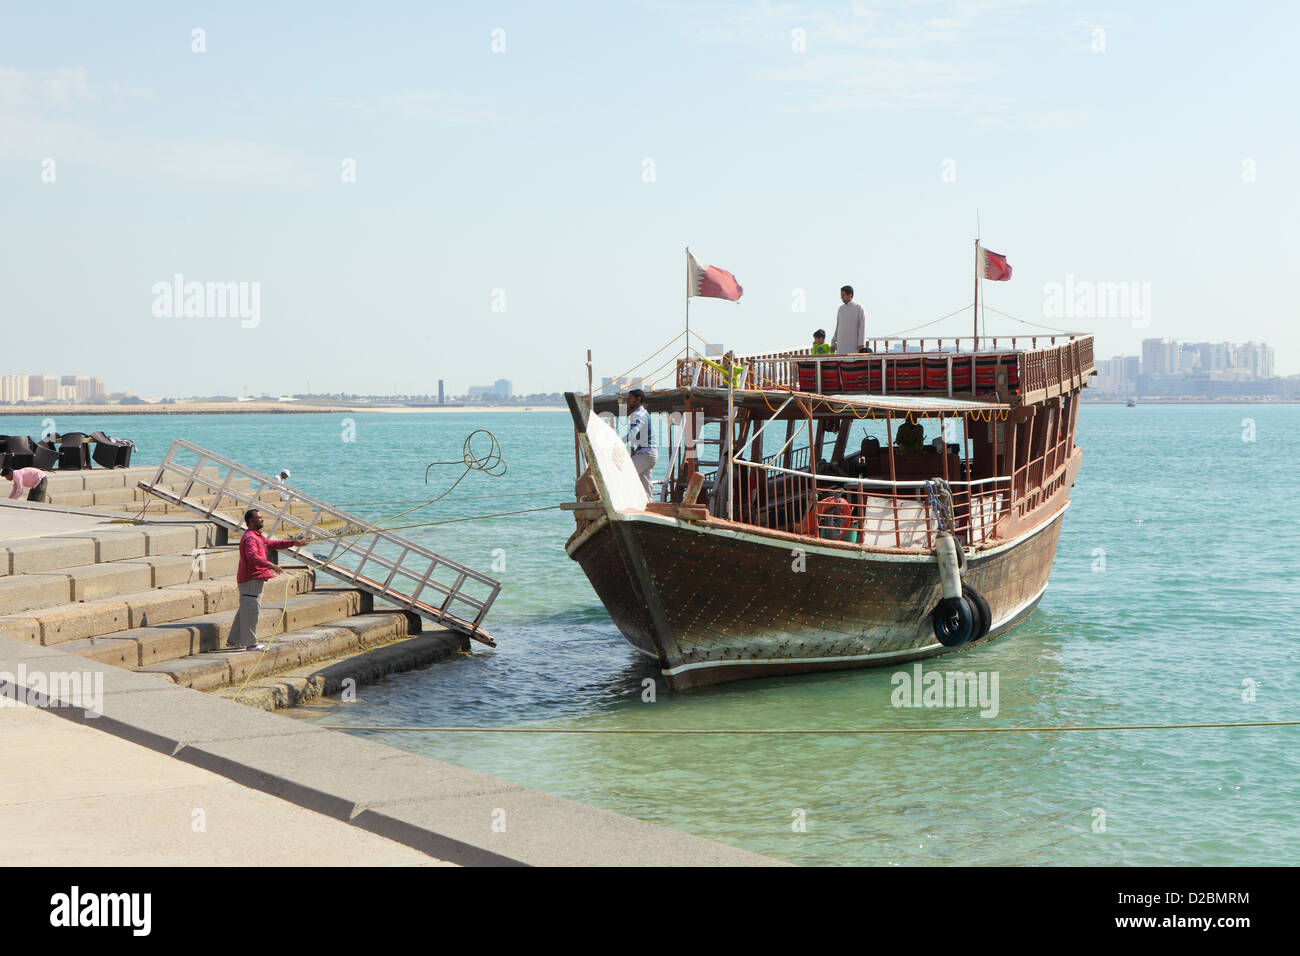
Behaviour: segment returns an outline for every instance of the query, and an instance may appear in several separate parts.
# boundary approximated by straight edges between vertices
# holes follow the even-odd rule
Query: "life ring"
[[[810,508],[805,521],[804,532],[810,536],[834,540],[842,540],[850,530],[850,520],[853,514],[853,509],[849,502],[841,496],[837,496],[820,499],[814,507]],[[842,519],[842,525],[833,524],[828,527],[823,525],[823,519]]]
[[[963,645],[972,639],[976,630],[975,612],[970,601],[965,596],[958,598],[942,598],[932,614],[932,624],[934,633],[939,642],[946,647],[957,647]]]

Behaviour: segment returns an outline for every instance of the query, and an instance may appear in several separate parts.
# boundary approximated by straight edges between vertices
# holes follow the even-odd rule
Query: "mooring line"
[[[401,731],[443,733],[489,733],[623,735],[848,735],[962,733],[1057,733],[1081,731],[1121,731],[1300,726],[1300,720],[1278,721],[1164,724],[1039,726],[1035,727],[956,727],[821,729],[761,729],[689,728],[667,729],[623,728],[586,729],[582,728],[520,728],[388,725],[362,726],[317,724],[323,729],[346,731]]]

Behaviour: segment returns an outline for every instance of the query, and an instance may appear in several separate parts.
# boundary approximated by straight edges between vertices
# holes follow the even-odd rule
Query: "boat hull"
[[[750,678],[896,664],[969,648],[1006,632],[1031,613],[1047,587],[1065,502],[1055,512],[1005,546],[970,556],[962,579],[987,598],[993,623],[985,637],[958,648],[944,647],[934,637],[930,617],[942,594],[934,557],[827,547],[742,530],[719,522],[695,522],[648,514],[603,516],[576,533],[568,544],[569,555],[580,564],[617,627],[633,647],[656,659],[671,689],[678,690]]]

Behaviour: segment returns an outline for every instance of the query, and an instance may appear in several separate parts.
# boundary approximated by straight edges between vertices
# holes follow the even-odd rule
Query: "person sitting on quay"
[[[825,329],[818,329],[813,334],[813,345],[811,351],[812,355],[827,355],[835,353],[833,347],[825,341]]]
[[[46,502],[47,482],[47,473],[34,467],[21,468],[14,470],[6,466],[0,470],[0,476],[12,482],[13,486],[8,498],[12,500],[19,499],[24,489],[30,489],[27,499],[30,502]]]

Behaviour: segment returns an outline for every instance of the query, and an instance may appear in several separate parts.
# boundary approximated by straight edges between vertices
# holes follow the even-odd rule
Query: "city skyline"
[[[1223,398],[1260,397],[1294,399],[1300,396],[1300,375],[1280,376],[1274,373],[1274,349],[1265,342],[1181,342],[1175,339],[1150,338],[1142,341],[1141,355],[1116,355],[1109,359],[1096,359],[1097,375],[1091,386],[1094,396],[1136,397],[1140,395]]]
[[[103,378],[80,375],[53,375],[42,373],[0,373],[0,402],[8,404],[37,400],[48,401],[81,401],[102,399],[108,396]]]
[[[684,6],[656,1],[615,6],[392,8],[384,18],[294,3],[255,11],[28,7],[8,10],[0,37],[0,175],[13,228],[0,234],[7,275],[0,299],[13,355],[38,355],[55,333],[65,362],[87,368],[113,354],[113,377],[142,394],[292,394],[312,391],[425,394],[437,391],[429,359],[450,354],[467,383],[506,378],[525,394],[584,379],[588,347],[597,377],[624,373],[684,328],[684,248],[735,274],[745,289],[741,302],[692,301],[691,328],[744,354],[804,347],[813,329],[833,325],[840,285],[853,284],[873,337],[926,325],[925,335],[970,335],[974,236],[1009,260],[1014,277],[984,288],[989,331],[1028,334],[1046,327],[1094,332],[1097,355],[1134,354],[1149,336],[1209,342],[1233,336],[1274,342],[1279,374],[1300,372],[1287,279],[1299,244],[1290,227],[1300,209],[1288,172],[1300,159],[1300,133],[1284,117],[1300,70],[1287,52],[1300,34],[1300,12],[1283,7],[1231,18],[1203,1],[1168,10],[1013,0],[788,5],[703,3]]]

